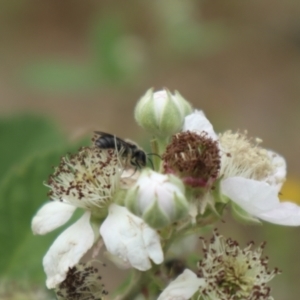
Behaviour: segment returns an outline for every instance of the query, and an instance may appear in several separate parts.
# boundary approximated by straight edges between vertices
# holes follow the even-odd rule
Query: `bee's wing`
[[[109,137],[118,138],[116,136],[111,134],[100,131],[95,131],[93,132],[99,135],[105,137],[103,136]]]
[[[124,141],[131,147],[133,148],[140,149],[140,148],[137,143],[129,139],[125,139]]]

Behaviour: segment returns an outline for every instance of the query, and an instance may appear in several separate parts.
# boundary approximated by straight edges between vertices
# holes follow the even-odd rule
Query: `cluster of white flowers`
[[[76,154],[64,156],[47,183],[51,202],[44,205],[32,219],[32,229],[35,234],[45,234],[65,224],[77,209],[83,210],[82,216],[58,236],[44,257],[43,263],[47,278],[47,288],[56,289],[59,299],[69,299],[73,284],[68,278],[80,278],[84,293],[99,293],[103,290],[94,287],[94,279],[90,281],[91,276],[80,274],[80,260],[92,248],[94,259],[99,251],[99,245],[105,244],[108,258],[118,266],[124,268],[134,268],[149,278],[156,276],[155,282],[162,282],[147,292],[161,300],[190,299],[194,296],[203,299],[270,299],[270,290],[264,286],[277,272],[266,273],[266,261],[260,259],[261,251],[248,248],[241,250],[236,243],[226,242],[215,233],[213,243],[205,250],[204,258],[199,263],[200,270],[197,274],[184,267],[161,293],[161,287],[168,277],[164,265],[171,244],[204,224],[212,224],[216,219],[209,216],[220,216],[225,206],[230,205],[235,214],[244,220],[257,221],[262,220],[281,225],[300,226],[300,207],[291,201],[280,202],[278,195],[286,176],[286,166],[284,158],[272,151],[260,147],[261,140],[247,137],[247,132],[226,132],[217,134],[203,112],[196,110],[177,92],[173,95],[167,90],[156,92],[150,89],[137,105],[135,115],[138,124],[155,136],[151,150],[161,158],[154,157],[154,168],[139,168],[140,164],[134,162],[138,154],[145,153],[137,146],[112,136],[112,147],[101,147],[99,143],[80,149]],[[140,280],[141,287],[127,291],[124,297],[120,295],[118,299],[132,299],[147,287],[147,280]],[[236,265],[241,278],[246,278],[243,282],[230,278]],[[76,289],[78,299],[99,299],[94,295],[80,298],[81,289]],[[257,293],[258,289],[261,298],[254,298]],[[93,288],[87,285],[93,282]],[[157,265],[154,269],[151,262]]]

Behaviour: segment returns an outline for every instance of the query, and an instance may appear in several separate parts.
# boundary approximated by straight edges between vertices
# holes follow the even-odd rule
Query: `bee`
[[[141,168],[146,166],[147,160],[147,154],[133,142],[119,138],[114,135],[108,133],[97,131],[94,132],[100,136],[95,138],[94,142],[96,146],[102,149],[115,149],[119,152],[121,157],[125,159],[125,163],[129,163],[136,168]]]

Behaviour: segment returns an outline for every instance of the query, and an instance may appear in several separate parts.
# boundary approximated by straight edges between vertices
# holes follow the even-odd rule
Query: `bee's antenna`
[[[147,156],[152,155],[154,155],[160,158],[161,159],[162,159],[160,155],[156,153],[147,153]]]
[[[159,157],[161,159],[162,159],[161,156],[156,153],[147,153],[147,156],[152,155]]]
[[[148,156],[148,159],[150,163],[153,170],[154,170],[154,166],[152,161]]]
[[[132,175],[128,176],[130,177],[134,176],[134,175],[138,169],[142,168],[141,167],[138,162],[136,162],[134,163],[135,169]]]

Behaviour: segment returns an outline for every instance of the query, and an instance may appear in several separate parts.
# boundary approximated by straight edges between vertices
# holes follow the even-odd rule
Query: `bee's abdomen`
[[[95,140],[95,145],[100,148],[105,149],[113,148],[116,147],[115,142],[115,141],[111,139],[113,138],[107,137],[99,137],[99,138]]]

